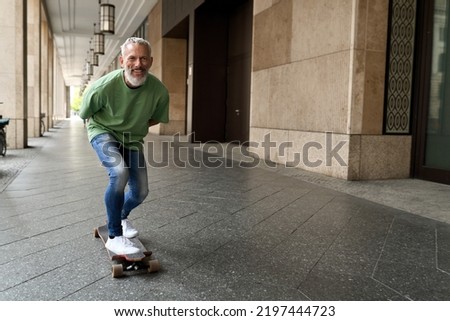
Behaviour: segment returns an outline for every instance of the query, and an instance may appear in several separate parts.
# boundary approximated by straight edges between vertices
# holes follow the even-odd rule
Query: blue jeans
[[[122,231],[121,220],[126,219],[132,210],[142,203],[148,194],[148,183],[146,162],[142,151],[133,151],[125,148],[110,133],[104,133],[96,136],[91,140],[91,144],[109,175],[109,183],[106,189],[104,199],[107,215],[108,228],[110,236],[122,236]],[[125,190],[128,183],[128,191]]]

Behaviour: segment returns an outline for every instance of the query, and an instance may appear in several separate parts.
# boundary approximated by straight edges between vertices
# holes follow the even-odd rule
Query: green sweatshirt
[[[123,69],[118,69],[102,77],[93,83],[84,93],[80,113],[81,119],[89,119],[87,129],[90,142],[96,136],[103,133],[110,133],[118,139],[126,148],[133,149],[142,147],[143,138],[148,134],[148,123],[150,119],[163,123],[168,123],[169,96],[166,88],[161,81],[151,74],[149,74],[144,84],[138,88],[132,89],[126,85],[123,74]]]

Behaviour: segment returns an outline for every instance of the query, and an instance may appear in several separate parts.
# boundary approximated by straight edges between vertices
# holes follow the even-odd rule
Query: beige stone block
[[[356,3],[354,22],[355,26],[354,33],[352,36],[354,39],[353,49],[365,50],[366,46],[367,26],[368,2],[369,0],[357,0]]]
[[[150,70],[154,70],[153,69],[161,66],[163,62],[162,49],[162,41],[159,41],[152,44],[152,52],[153,62],[152,66]]]
[[[341,52],[334,55],[330,55],[278,67],[265,71],[255,72],[252,85],[251,116],[251,126],[306,131],[324,131],[347,133],[349,82],[349,52]]]
[[[267,115],[270,109],[270,70],[260,70],[262,71],[253,72],[252,77],[251,91],[250,114],[250,127],[269,127],[269,119]]]
[[[157,62],[160,63],[161,63],[162,59],[163,43],[163,38],[162,40],[161,38],[152,42],[151,43],[151,54],[154,59],[154,62],[152,63],[155,63],[155,58],[158,57]]]
[[[278,130],[266,128],[256,128],[252,127],[250,131],[250,141],[252,142],[250,150],[262,159],[266,159],[287,166],[300,168],[309,171],[319,173],[330,176],[346,179],[348,171],[349,139],[348,135],[326,133]],[[269,149],[268,144],[269,140],[273,146]],[[262,144],[265,140],[266,147]]]
[[[275,163],[282,164],[286,164],[288,161],[289,153],[291,148],[288,143],[289,141],[289,132],[287,131],[267,128],[251,128],[250,135],[250,142],[249,150],[257,155],[262,160],[270,161]]]
[[[15,88],[15,98],[14,102],[15,106],[15,117],[18,118],[24,118],[24,89],[24,80],[22,75],[16,75]]]
[[[362,50],[353,50],[351,65],[351,80],[349,84],[350,88],[349,117],[349,127],[346,133],[353,134],[360,134],[362,130],[362,120],[364,107],[365,79],[366,53]]]
[[[364,107],[362,123],[362,134],[377,134],[381,135],[383,130],[384,101],[385,83],[385,69],[386,57],[384,52],[380,52],[366,51],[365,67]]]
[[[293,0],[292,16],[292,38],[291,57],[292,61],[302,60],[350,49],[351,45],[352,19],[353,19],[352,12],[352,0],[317,0],[313,1],[309,0]]]
[[[350,135],[349,138],[348,164],[347,180],[357,180],[360,178],[361,160],[361,135]]]
[[[32,124],[33,124],[32,128],[28,130],[29,136],[32,132],[32,137],[39,137],[40,135],[40,119],[38,117],[34,117],[33,119],[32,117]]]
[[[316,133],[300,131],[289,131],[289,138],[292,144],[292,148],[289,151],[289,161],[292,167],[293,166],[314,172],[320,172],[319,167],[323,166],[324,160],[323,154],[325,142],[322,133]]]
[[[16,114],[15,106],[16,106],[16,74],[5,74],[0,69],[0,101],[4,103],[0,107],[0,113],[5,117],[14,118]]]
[[[30,53],[33,55],[34,55],[35,49],[35,42],[30,39],[27,42],[27,47],[28,53]],[[28,27],[28,36],[30,37],[34,36],[34,33],[30,31],[30,28],[34,28],[36,26],[28,24],[27,29]],[[32,56],[29,54],[28,57]]]
[[[389,1],[383,0],[369,0],[367,6],[367,21],[366,28],[367,26],[366,41],[366,49],[379,51],[386,52],[387,38],[388,23],[389,11]]]
[[[186,91],[186,87],[185,72],[185,68],[171,68],[168,70],[170,74],[165,73],[163,77],[163,81],[165,84],[170,93],[174,93],[178,94],[185,95]]]
[[[272,6],[273,0],[258,0],[254,1],[253,9],[254,15],[256,15],[269,8]]]
[[[285,64],[290,62],[292,30],[292,4],[293,0],[283,0],[272,6],[254,17],[253,60],[253,70],[259,70]]]
[[[27,86],[30,87],[34,87],[35,83],[35,76],[34,78],[35,72],[35,56],[33,55],[28,55],[27,58],[27,71],[28,75],[27,80]]]
[[[355,49],[365,49],[379,51],[386,51],[389,8],[389,2],[385,0],[360,0],[356,2],[355,23],[356,27],[355,32]]]
[[[26,147],[25,144],[26,146],[27,137],[25,137],[25,132],[24,123],[27,121],[25,120],[21,118],[22,119],[16,119],[14,123],[15,123],[15,137],[14,146],[11,148],[19,148],[21,149]]]
[[[358,50],[353,50],[353,56],[351,73],[352,77],[350,82],[349,125],[347,133],[352,134],[382,134],[384,103],[385,69],[385,53],[376,51]]]
[[[186,92],[186,66],[181,67],[167,66],[166,64],[164,65],[168,67],[163,68],[163,77],[162,79],[167,88],[170,92],[178,93],[182,93]]]
[[[360,175],[359,179],[363,180],[376,179],[408,178],[410,174],[411,150],[411,136],[383,135],[363,135],[361,138],[361,146]]]
[[[160,66],[153,65],[150,70],[150,73],[155,76],[155,77],[159,79],[164,83],[164,81],[162,75],[162,67]]]
[[[265,159],[267,159],[267,153],[270,157],[268,159],[273,162],[281,164],[285,164],[288,160],[289,151],[291,147],[289,145],[289,132],[284,130],[279,130],[274,129],[265,132],[263,138],[259,143],[264,150],[265,155]],[[265,142],[264,146],[261,145]]]
[[[27,21],[29,26],[35,26],[33,25],[39,23],[39,14],[40,4],[39,0],[28,0],[27,3]]]
[[[26,147],[26,137],[24,137],[24,122],[27,120],[22,119],[18,119],[12,118],[9,123],[10,124],[6,127],[7,137],[7,147],[11,149],[19,149]]]
[[[184,121],[186,117],[186,111],[185,113],[186,107],[185,96],[184,94],[170,93],[170,107],[169,111],[170,115],[170,121],[175,120],[182,120]]]
[[[161,39],[162,29],[162,1],[158,1],[151,11],[148,17],[148,39],[152,45],[153,48],[154,43],[155,43]]]
[[[269,91],[269,109],[265,116],[267,117],[266,122],[270,128],[289,129],[297,129],[293,127],[302,123],[301,115],[299,114],[300,110],[303,111],[307,106],[300,103],[305,100],[305,96],[304,78],[300,73],[302,68],[301,64],[292,64],[270,69]]]
[[[333,133],[305,132],[299,131],[289,131],[289,139],[293,144],[289,154],[289,160],[291,164],[308,171],[314,172],[334,177],[346,179],[348,174],[349,137],[348,135],[337,134]]]
[[[186,66],[187,56],[187,41],[184,39],[176,39],[166,38],[163,40],[164,48],[164,60],[170,63],[170,67],[177,67],[181,68]]]
[[[349,52],[338,53],[274,68],[270,70],[269,107],[264,113],[251,118],[260,120],[262,124],[267,124],[267,127],[293,130],[326,132],[324,131],[346,133],[347,129],[349,85]],[[258,113],[258,105],[252,104],[252,115]],[[255,91],[251,93],[253,97],[267,93]]]
[[[12,74],[16,73],[16,68],[20,64],[15,62],[17,56],[18,59],[20,56],[16,54],[16,42],[19,40],[12,36],[15,32],[15,28],[7,26],[1,26],[0,29],[1,30],[0,35],[0,43],[2,44],[1,48],[2,54],[0,61],[0,74],[4,75],[5,74]],[[6,75],[2,77],[7,77]],[[22,69],[21,67],[18,69]]]
[[[264,141],[264,135],[265,135],[270,132],[270,130],[266,128],[252,127],[250,128],[249,139],[250,142],[249,147],[249,151],[257,155],[259,158],[264,159],[264,152],[263,148],[260,143]]]
[[[28,137],[35,137],[34,134],[34,119],[30,117],[28,117],[27,121]]]
[[[20,1],[1,0],[3,1],[0,1],[0,29],[3,33],[4,28],[13,27],[15,27],[16,23],[17,15],[16,10],[20,9],[21,11],[22,6],[20,2]],[[5,48],[2,45],[2,49]],[[21,16],[20,18],[19,22],[20,20],[21,22]],[[13,39],[13,37],[10,38]]]

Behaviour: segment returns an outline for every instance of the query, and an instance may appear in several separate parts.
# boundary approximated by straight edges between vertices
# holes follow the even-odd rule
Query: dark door
[[[253,5],[252,1],[247,1],[230,11],[229,23],[227,83],[227,102],[226,125],[226,141],[237,141],[241,143],[247,142],[249,138],[250,101],[251,69],[252,33]]]
[[[214,6],[215,2],[207,2],[195,10],[195,15],[193,85],[193,92],[192,103],[193,107],[192,126],[196,141],[204,142],[211,141],[217,141],[221,142],[225,141],[227,81],[227,59],[228,25],[228,16],[226,11],[219,10]]]

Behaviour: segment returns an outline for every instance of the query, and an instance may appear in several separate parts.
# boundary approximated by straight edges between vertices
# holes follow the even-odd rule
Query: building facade
[[[154,59],[152,70],[167,86],[171,95],[170,122],[152,130],[163,135],[188,134],[192,141],[209,142],[235,142],[247,145],[251,154],[278,163],[348,180],[392,179],[413,177],[450,184],[450,108],[446,99],[450,81],[446,76],[447,66],[448,23],[450,4],[447,0],[159,0],[148,15],[148,39],[152,44]],[[2,91],[10,97],[2,112],[13,119],[11,147],[23,147],[24,135],[33,136],[40,113],[45,111],[48,121],[67,115],[66,89],[61,79],[51,35],[45,27],[45,11],[31,8],[26,14],[28,24],[33,24],[33,17],[39,21],[40,28],[29,27],[26,36],[17,31],[15,39],[3,39],[14,50],[6,51],[15,62],[27,60],[26,71],[15,68],[4,58],[1,71]],[[19,19],[25,19],[19,2],[0,0],[2,4],[15,8],[17,22],[5,13],[0,23],[6,27],[20,29]],[[22,91],[27,92],[27,100],[21,103]],[[26,59],[18,53],[28,53]],[[2,30],[0,37],[6,38]]]

